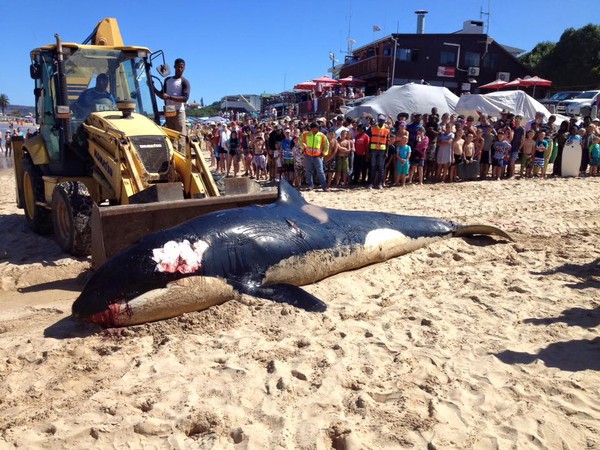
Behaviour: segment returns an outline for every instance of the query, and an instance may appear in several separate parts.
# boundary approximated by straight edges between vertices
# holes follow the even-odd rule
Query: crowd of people
[[[261,122],[257,119],[204,126],[196,131],[202,133],[211,151],[211,167],[225,176],[246,176],[260,180],[276,181],[284,177],[298,188],[314,189],[316,177],[321,188],[326,191],[333,187],[365,186],[374,189],[415,184],[524,177],[561,176],[562,151],[566,144],[574,143],[581,148],[580,175],[598,175],[600,163],[600,121],[587,116],[582,119],[572,118],[558,124],[554,115],[546,119],[542,113],[537,113],[534,119],[526,122],[522,116],[503,109],[497,118],[481,113],[476,117],[445,113],[440,115],[433,107],[430,113],[400,113],[394,118],[383,115],[374,118],[368,115],[356,120],[339,116],[314,120],[286,118]],[[552,172],[547,171],[552,163]]]
[[[18,126],[16,126],[14,122],[9,122],[9,128],[4,134],[0,133],[0,151],[4,151],[4,156],[7,157],[12,156],[12,147],[11,142],[13,137],[20,136],[26,139],[30,138],[37,132],[37,128],[28,128],[25,132]]]

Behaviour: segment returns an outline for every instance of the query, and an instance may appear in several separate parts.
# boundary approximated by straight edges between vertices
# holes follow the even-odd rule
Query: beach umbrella
[[[521,78],[517,78],[513,80],[509,82],[508,82],[501,87],[504,88],[517,88],[524,85],[520,84],[522,83],[522,79]]]
[[[478,89],[499,89],[503,87],[507,84],[507,82],[503,80],[498,79],[496,80],[491,82],[478,87],[480,88]]]
[[[548,87],[552,85],[552,81],[541,78],[537,76],[532,76],[534,77],[526,77],[521,80],[521,85],[524,86],[541,86]]]
[[[338,84],[338,80],[336,80],[326,75],[323,76],[312,80],[316,83],[327,84]]]
[[[360,85],[365,84],[365,81],[358,78],[354,78],[353,76],[350,76],[337,80],[341,83],[345,85]]]
[[[537,76],[532,76],[534,77],[525,77],[525,78],[521,80],[521,86],[527,87],[532,86],[533,86],[533,95],[535,98],[535,90],[536,86],[548,87],[552,85],[552,81],[541,78]]]
[[[312,81],[304,81],[294,86],[294,89],[303,90],[314,90],[316,86],[316,82]]]

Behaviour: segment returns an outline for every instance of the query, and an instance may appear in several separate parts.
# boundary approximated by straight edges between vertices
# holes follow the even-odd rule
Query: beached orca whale
[[[309,311],[325,311],[326,304],[299,287],[321,280],[332,275],[390,259],[422,247],[437,239],[450,236],[495,235],[511,240],[510,236],[496,227],[484,225],[464,226],[436,218],[408,216],[377,212],[348,211],[323,208],[306,202],[300,193],[284,181],[280,181],[278,201],[265,206],[258,205],[215,212],[198,217],[173,228],[147,235],[110,259],[93,274],[72,307],[73,317],[108,327],[124,326],[174,317],[183,313],[200,310],[222,303],[244,293],[279,302],[284,302]]]

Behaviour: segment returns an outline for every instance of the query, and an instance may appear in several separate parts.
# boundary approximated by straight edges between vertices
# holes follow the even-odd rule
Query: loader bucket
[[[277,201],[277,191],[250,194],[182,200],[178,201],[123,205],[117,206],[100,206],[94,205],[92,212],[92,264],[94,268],[101,266],[108,258],[130,245],[146,234],[170,228],[201,215],[216,211],[247,206],[255,204],[268,204]]]

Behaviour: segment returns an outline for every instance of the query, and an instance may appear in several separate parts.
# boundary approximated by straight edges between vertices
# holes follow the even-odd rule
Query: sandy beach
[[[71,320],[69,310],[90,271],[90,260],[67,257],[50,238],[37,236],[27,229],[21,210],[15,207],[14,177],[10,169],[1,169],[0,180],[0,448],[331,449],[600,449],[600,178],[531,179],[427,185],[371,191],[306,192],[305,197],[315,204],[342,209],[373,210],[439,217],[465,223],[495,224],[511,234],[516,242],[490,238],[447,239],[394,260],[335,276],[305,288],[328,304],[327,313],[310,313],[248,296],[204,311],[150,324],[106,331]]]

